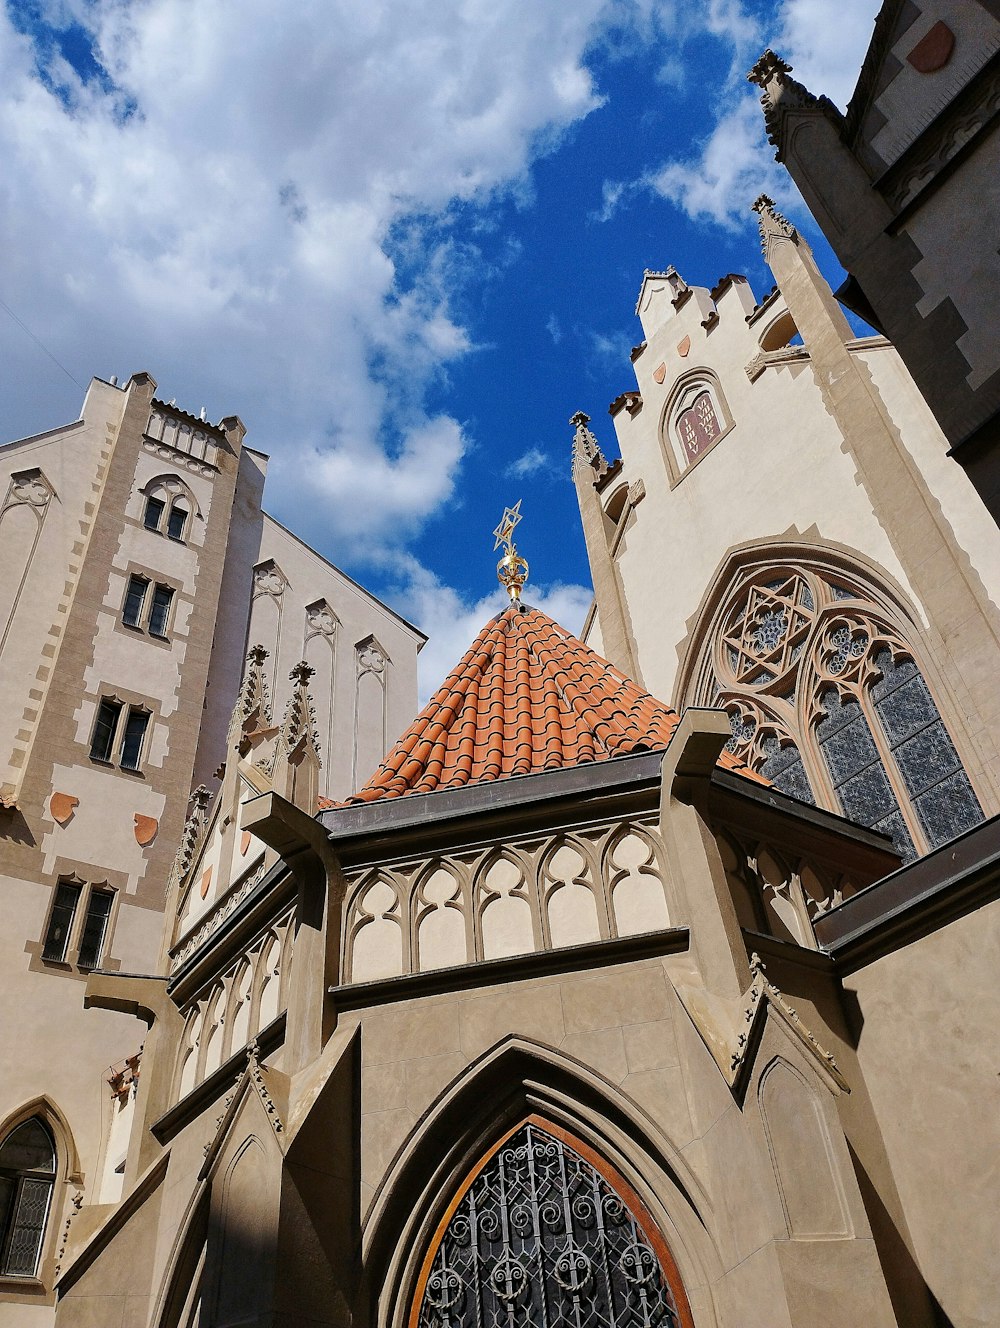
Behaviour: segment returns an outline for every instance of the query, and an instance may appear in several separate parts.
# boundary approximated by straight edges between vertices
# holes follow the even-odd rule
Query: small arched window
[[[691,1315],[672,1256],[636,1194],[581,1142],[533,1117],[490,1150],[447,1209],[447,1216],[431,1241],[417,1284],[408,1328],[502,1328],[506,1325],[563,1325],[568,1328],[689,1328]]]
[[[812,567],[770,564],[737,576],[721,603],[689,703],[721,707],[729,713],[732,731],[728,749],[793,797],[828,808],[890,837],[905,862],[980,823],[982,809],[916,658],[908,624],[888,610],[886,599],[849,572]]]
[[[0,1144],[0,1276],[32,1278],[37,1274],[53,1192],[56,1169],[56,1149],[51,1133],[41,1118],[35,1116],[16,1126]]]
[[[163,534],[176,541],[183,541],[187,534],[190,516],[196,506],[187,487],[178,476],[165,475],[151,481],[144,487],[145,505],[143,511],[143,525],[148,530]]]

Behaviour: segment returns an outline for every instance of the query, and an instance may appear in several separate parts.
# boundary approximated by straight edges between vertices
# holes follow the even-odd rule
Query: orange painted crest
[[[150,844],[154,840],[158,830],[158,820],[138,813],[134,813],[134,832],[137,843],[144,847]]]
[[[688,356],[691,346],[691,339],[690,335],[686,335],[677,345],[677,353],[683,358]]]
[[[61,825],[66,824],[72,816],[75,809],[79,804],[79,799],[75,796],[60,792],[53,792],[49,801],[49,810],[54,820]]]
[[[666,372],[666,367],[664,363],[662,363],[653,371],[653,379],[658,384],[662,384],[664,380]]]
[[[955,40],[953,31],[942,21],[938,21],[913,48],[907,56],[907,62],[918,72],[925,74],[936,72],[947,64],[953,51]]]

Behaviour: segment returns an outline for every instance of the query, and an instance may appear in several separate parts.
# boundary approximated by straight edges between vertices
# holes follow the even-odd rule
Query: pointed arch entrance
[[[530,1115],[506,1134],[477,1162],[448,1205],[422,1259],[407,1328],[693,1328],[689,1305],[671,1252],[638,1195],[610,1165],[581,1140],[539,1115]]]

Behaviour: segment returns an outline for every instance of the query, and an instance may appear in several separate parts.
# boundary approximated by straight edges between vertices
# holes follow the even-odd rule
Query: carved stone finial
[[[307,745],[314,750],[318,760],[319,746],[315,711],[308,690],[308,685],[316,670],[303,660],[296,664],[290,672],[289,679],[295,684],[287,705],[281,729],[281,745],[284,751],[290,753],[296,750],[304,750]]]
[[[832,120],[840,127],[843,123],[843,115],[826,96],[816,97],[798,81],[790,77],[792,67],[768,48],[757,61],[747,75],[748,80],[762,88],[761,104],[763,109],[768,140],[776,147],[775,159],[782,162],[785,143],[785,125],[790,113],[803,112],[816,112]]]
[[[769,256],[772,242],[777,239],[787,239],[797,244],[799,236],[795,228],[775,207],[773,200],[768,195],[761,193],[750,207],[757,215],[762,251],[765,261],[770,261]]]
[[[204,785],[200,785],[189,795],[188,812],[170,873],[170,885],[182,882],[190,869],[208,820],[207,811],[212,795]]]
[[[764,89],[773,76],[780,77],[792,71],[792,66],[770,49],[766,48],[747,74],[747,80]]]
[[[578,468],[588,467],[592,471],[594,479],[600,479],[607,473],[608,463],[593,432],[587,426],[591,419],[584,411],[578,411],[568,420],[575,430],[572,448],[572,466],[575,474]]]
[[[270,654],[261,644],[254,644],[247,653],[247,666],[230,723],[230,746],[238,745],[242,756],[248,749],[247,737],[252,731],[270,726],[271,720],[270,700],[263,667]]]

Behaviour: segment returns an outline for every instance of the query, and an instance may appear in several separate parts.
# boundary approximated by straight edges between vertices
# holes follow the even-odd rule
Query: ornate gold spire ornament
[[[521,590],[527,579],[529,572],[528,562],[518,554],[516,546],[513,541],[513,531],[522,518],[520,511],[521,499],[512,507],[506,507],[500,522],[493,533],[495,537],[494,551],[502,547],[505,553],[497,565],[497,576],[499,581],[507,589],[511,602],[515,604],[520,603]]]

